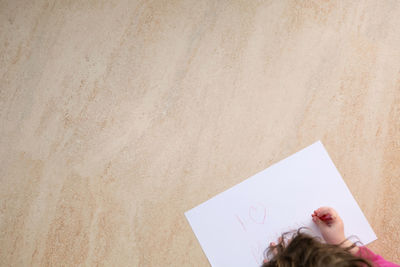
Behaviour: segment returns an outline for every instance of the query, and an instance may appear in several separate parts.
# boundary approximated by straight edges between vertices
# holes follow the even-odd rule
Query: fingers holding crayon
[[[327,207],[320,207],[311,214],[313,222],[317,225],[322,235],[327,243],[334,244],[338,244],[345,239],[344,234],[344,227],[343,222],[337,212],[333,208]]]

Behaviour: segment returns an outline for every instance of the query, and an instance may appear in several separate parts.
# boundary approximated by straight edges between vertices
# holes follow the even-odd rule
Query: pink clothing
[[[384,258],[379,255],[375,254],[365,246],[361,246],[359,250],[358,255],[359,256],[369,260],[377,267],[400,267],[400,265],[386,261]]]

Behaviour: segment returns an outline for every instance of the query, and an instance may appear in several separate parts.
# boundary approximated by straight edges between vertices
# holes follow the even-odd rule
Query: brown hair
[[[282,239],[276,246],[270,246],[268,250],[264,253],[265,258],[269,258],[271,260],[263,264],[262,267],[295,267],[299,266],[304,267],[347,267],[364,266],[373,267],[372,263],[366,259],[354,255],[350,253],[350,250],[356,246],[355,244],[349,247],[344,248],[339,245],[334,245],[323,243],[319,237],[314,237],[301,231],[305,228],[301,228],[295,232],[289,232],[282,234]],[[292,236],[290,242],[284,242],[288,240],[288,236]]]

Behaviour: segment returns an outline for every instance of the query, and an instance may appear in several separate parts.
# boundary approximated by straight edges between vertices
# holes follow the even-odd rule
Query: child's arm
[[[356,256],[362,257],[369,260],[375,264],[376,266],[383,267],[400,267],[400,265],[390,262],[386,260],[382,257],[381,256],[374,253],[366,247],[365,246],[361,246]]]
[[[316,224],[320,230],[325,241],[329,244],[334,244],[339,245],[346,248],[354,245],[351,241],[347,240],[344,234],[344,225],[342,220],[338,214],[333,208],[327,207],[322,207],[314,211],[312,215],[313,220]],[[353,254],[357,254],[359,250],[359,247],[355,246],[349,251]]]
[[[341,247],[347,248],[353,246],[353,242],[346,239],[344,233],[344,225],[342,220],[338,214],[333,208],[327,207],[322,207],[312,213],[313,220],[317,225],[321,232],[326,242],[330,244],[340,244]],[[360,247],[355,246],[349,251],[354,255],[365,258],[376,264],[377,266],[386,267],[400,267],[400,265],[393,263],[387,261],[379,255],[375,254],[365,246]]]

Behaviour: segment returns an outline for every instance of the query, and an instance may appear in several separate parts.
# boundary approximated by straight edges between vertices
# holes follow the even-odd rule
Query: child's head
[[[289,242],[285,242],[289,233],[283,234],[280,243],[270,247],[266,254],[267,258],[270,258],[269,262],[264,263],[262,267],[273,267],[277,266],[282,267],[291,267],[296,266],[309,267],[344,267],[363,266],[374,267],[368,260],[353,255],[349,252],[355,245],[350,247],[344,248],[339,245],[326,244],[321,242],[319,238],[314,237],[302,232],[300,228],[293,236]]]

